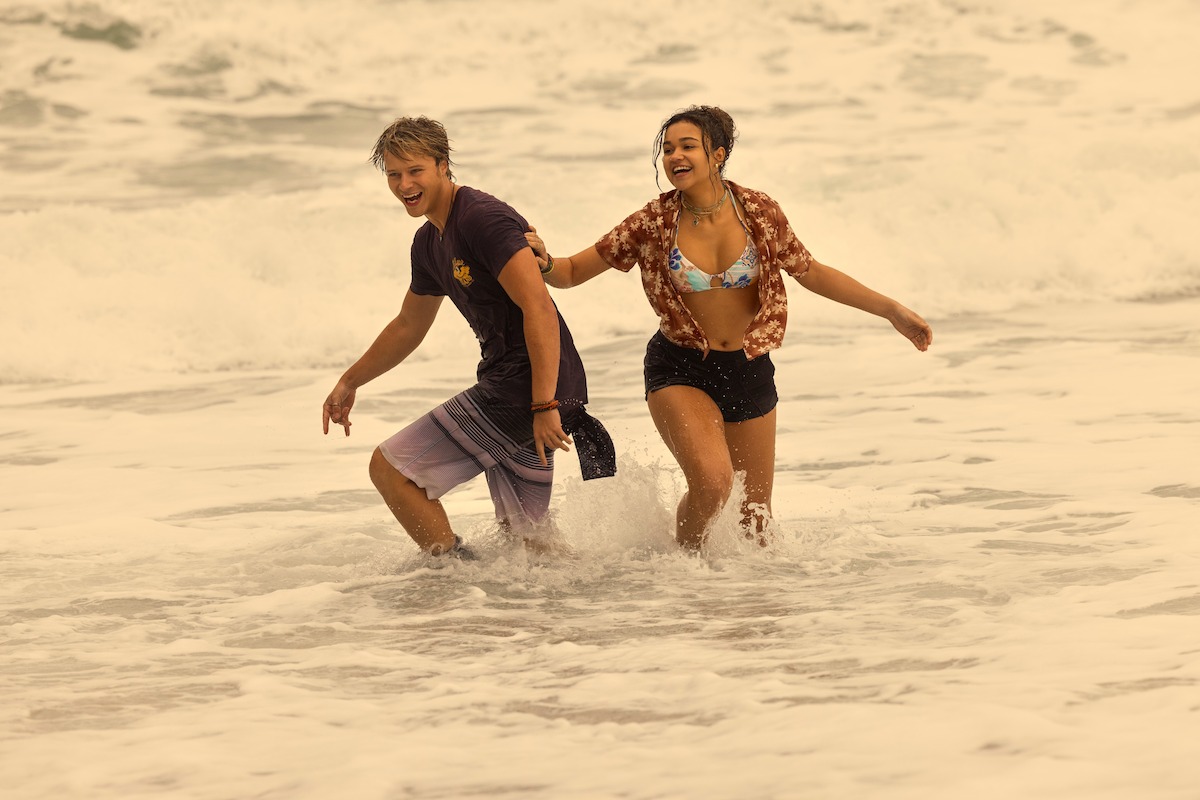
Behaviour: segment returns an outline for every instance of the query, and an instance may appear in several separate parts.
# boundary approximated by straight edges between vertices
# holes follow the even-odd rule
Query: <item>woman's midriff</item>
[[[682,295],[682,299],[708,340],[711,349],[725,351],[741,350],[745,332],[759,309],[758,287],[756,283],[748,287],[733,289],[718,289]]]

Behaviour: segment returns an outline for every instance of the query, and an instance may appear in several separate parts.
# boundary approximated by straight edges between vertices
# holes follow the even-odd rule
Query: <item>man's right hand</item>
[[[323,433],[328,434],[331,421],[336,424],[342,425],[346,436],[349,436],[351,423],[348,417],[355,400],[355,390],[346,385],[344,381],[340,381],[327,398],[323,406]]]

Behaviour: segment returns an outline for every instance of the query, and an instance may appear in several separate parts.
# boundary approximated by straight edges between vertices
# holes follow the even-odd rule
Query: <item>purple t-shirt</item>
[[[500,284],[497,277],[512,256],[527,245],[524,235],[529,225],[512,207],[487,193],[462,185],[457,191],[443,234],[427,221],[415,234],[411,252],[412,274],[411,290],[418,295],[448,296],[468,322],[480,343],[481,359],[477,369],[478,386],[504,402],[525,407],[532,399],[532,372],[523,329],[523,313]],[[556,399],[587,403],[586,381],[583,366],[565,322],[559,312],[560,359]]]

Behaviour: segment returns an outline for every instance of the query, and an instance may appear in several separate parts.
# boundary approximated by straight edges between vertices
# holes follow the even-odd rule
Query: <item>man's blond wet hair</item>
[[[447,134],[443,125],[435,120],[422,116],[398,118],[379,136],[369,161],[381,171],[385,171],[385,156],[389,153],[395,157],[408,158],[423,156],[431,157],[438,163],[446,162],[448,177],[453,180],[451,150]]]

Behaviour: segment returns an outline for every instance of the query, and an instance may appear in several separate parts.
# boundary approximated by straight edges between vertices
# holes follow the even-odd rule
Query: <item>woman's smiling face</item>
[[[719,171],[718,166],[724,155],[724,148],[718,148],[711,159],[706,149],[703,133],[697,124],[683,120],[669,126],[664,133],[662,141],[662,160],[663,168],[673,186],[684,191],[697,185],[697,181],[710,182],[713,175]]]

